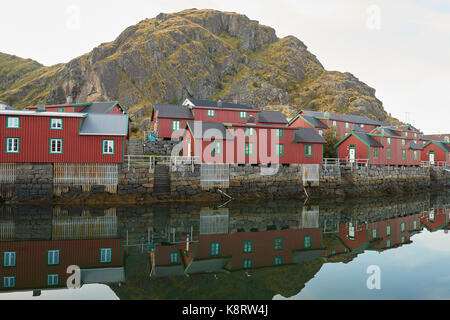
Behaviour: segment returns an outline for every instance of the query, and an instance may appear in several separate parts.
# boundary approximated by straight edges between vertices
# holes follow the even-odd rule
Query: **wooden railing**
[[[325,167],[354,167],[358,166],[367,167],[369,166],[369,159],[356,159],[352,161],[348,159],[342,158],[343,159],[337,158],[324,158],[323,160],[323,164]]]
[[[422,161],[421,163],[421,167],[439,167],[448,168],[450,167],[448,162],[442,161],[433,161],[435,162],[427,161]]]

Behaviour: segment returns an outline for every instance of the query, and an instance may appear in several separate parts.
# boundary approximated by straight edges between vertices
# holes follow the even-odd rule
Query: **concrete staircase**
[[[157,164],[155,168],[154,174],[154,178],[153,195],[156,196],[161,196],[166,194],[170,194],[171,190],[170,183],[170,169],[168,165]]]

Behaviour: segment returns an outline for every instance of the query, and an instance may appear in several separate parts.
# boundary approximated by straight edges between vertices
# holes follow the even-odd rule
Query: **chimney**
[[[222,107],[222,105],[223,105],[221,100],[220,99],[217,103],[218,107]]]
[[[46,110],[45,105],[43,104],[39,104],[37,107],[37,112],[45,112]]]
[[[71,104],[73,103],[73,100],[71,95],[70,95],[68,96],[67,96],[66,100],[66,104],[70,105]]]

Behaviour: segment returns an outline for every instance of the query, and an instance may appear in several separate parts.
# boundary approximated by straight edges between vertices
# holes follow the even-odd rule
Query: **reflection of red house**
[[[9,267],[4,266],[5,262],[3,260],[0,268],[0,278],[7,277],[15,277],[15,288],[2,288],[2,290],[33,289],[59,287],[65,287],[67,278],[71,275],[67,273],[67,268],[72,265],[80,266],[81,271],[81,280],[86,279],[86,281],[91,281],[95,275],[95,270],[105,268],[118,268],[116,271],[123,274],[123,258],[120,239],[106,239],[102,240],[68,240],[56,241],[0,242],[0,250],[3,259],[4,252],[15,252],[16,257],[15,266]],[[48,265],[48,250],[59,250],[59,264],[55,265]],[[102,248],[107,249],[111,249],[111,261],[106,263],[101,262],[100,252]],[[58,285],[53,286],[49,286],[47,282],[47,275],[59,275],[59,280]],[[98,275],[102,277],[100,273]]]
[[[437,209],[433,209],[429,212],[424,213],[421,218],[420,220],[424,227],[425,226],[429,231],[433,232],[438,230],[443,229],[448,225],[450,220],[446,212],[446,208],[435,208]]]

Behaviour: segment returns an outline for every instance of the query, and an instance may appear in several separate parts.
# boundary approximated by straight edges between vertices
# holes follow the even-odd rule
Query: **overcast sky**
[[[147,18],[151,18],[162,12],[169,13],[191,8],[207,8],[241,13],[275,29],[279,37],[294,35],[303,41],[328,70],[348,71],[377,90],[377,97],[383,101],[385,109],[393,115],[403,121],[409,120],[427,133],[450,132],[450,0],[296,0],[216,0],[48,0],[15,0],[0,2],[0,51],[26,58],[31,58],[45,65],[51,65],[68,61],[87,52],[102,43],[112,41],[127,27]]]

